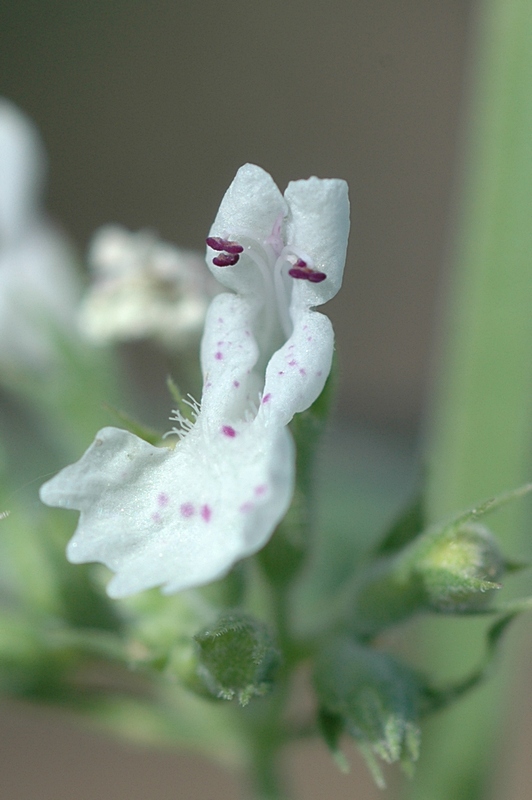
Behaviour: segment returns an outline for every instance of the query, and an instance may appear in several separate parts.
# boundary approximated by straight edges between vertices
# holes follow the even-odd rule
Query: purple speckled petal
[[[331,368],[334,346],[334,332],[329,318],[319,312],[304,310],[294,319],[294,328],[292,334],[283,346],[271,358],[267,368],[263,396],[259,414],[270,424],[287,425],[295,414],[309,408],[321,393]]]
[[[236,561],[260,549],[288,508],[293,490],[293,445],[287,429],[267,429],[259,419],[240,426],[233,437],[205,431],[200,421],[174,450],[154,447],[128,432],[114,428],[105,428],[98,433],[95,441],[79,461],[63,470],[41,488],[41,499],[49,505],[81,510],[77,531],[68,546],[68,559],[75,563],[95,561],[103,563],[116,573],[108,587],[109,596],[119,598],[162,584],[164,592],[173,592],[207,583],[225,574]]]

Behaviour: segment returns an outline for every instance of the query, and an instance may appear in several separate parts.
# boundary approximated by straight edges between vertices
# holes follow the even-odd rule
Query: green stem
[[[429,513],[433,521],[496,493],[517,486],[529,478],[529,453],[532,419],[532,75],[532,3],[528,0],[485,0],[481,9],[469,163],[453,280],[447,344],[430,456]],[[476,800],[484,796],[492,762],[496,714],[502,699],[502,679],[483,688],[436,722],[424,741],[418,774],[409,793],[412,800]],[[429,664],[454,674],[474,659],[474,631],[462,623],[437,636],[426,626],[425,631],[430,650]],[[526,546],[523,503],[515,503],[498,515],[493,526],[508,557],[523,557]]]
[[[279,755],[277,747],[271,747],[271,741],[260,741],[259,739],[254,755],[250,777],[252,796],[253,800],[288,800],[288,794],[286,794],[279,761]]]

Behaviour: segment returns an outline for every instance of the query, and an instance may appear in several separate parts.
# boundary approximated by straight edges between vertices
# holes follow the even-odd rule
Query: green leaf
[[[199,662],[198,673],[214,696],[229,700],[235,697],[241,705],[246,705],[253,696],[262,696],[272,688],[275,672],[280,662],[280,654],[266,625],[248,614],[238,611],[221,614],[214,624],[194,636],[199,648]]]

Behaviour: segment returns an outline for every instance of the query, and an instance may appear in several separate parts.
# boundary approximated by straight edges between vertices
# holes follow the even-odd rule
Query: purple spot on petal
[[[318,370],[320,371],[317,371],[316,375],[318,376],[316,377],[321,377],[323,373],[322,374],[322,370]]]
[[[240,386],[240,382],[238,380],[234,380],[233,383],[234,388],[238,388]]]
[[[218,341],[217,344],[218,347],[220,347],[224,345],[226,343],[223,341]]]
[[[217,352],[216,352],[214,357],[215,357],[216,360],[222,360],[223,358],[223,354],[219,351]]]
[[[159,507],[163,508],[167,506],[169,502],[169,498],[167,494],[163,492],[162,492],[158,495],[157,499],[157,503]]]
[[[162,522],[162,518],[159,512],[154,512],[151,516],[152,521],[158,524],[159,524]]]
[[[299,371],[302,376],[305,376],[306,374],[306,370],[304,368],[300,368]]]
[[[253,510],[254,506],[254,504],[253,503],[248,501],[242,504],[239,509],[241,513],[248,513]]]
[[[307,339],[308,342],[312,341],[312,337],[310,336],[308,336]]]
[[[292,359],[289,363],[288,361],[288,366],[292,366],[292,367],[297,365],[297,361],[294,359]]]
[[[189,518],[194,515],[194,507],[192,503],[188,502],[181,504],[180,509],[181,515],[184,517]]]
[[[284,371],[280,371],[279,370],[278,375],[283,375],[285,374]]]
[[[267,393],[262,399],[262,403],[265,404],[269,402],[271,398],[271,393]]]
[[[221,318],[218,318],[218,322],[219,324],[223,324],[224,321],[223,318],[219,317]]]
[[[268,488],[266,484],[263,484],[256,486],[254,491],[256,496],[260,496],[264,495]]]
[[[228,425],[224,425],[223,427],[222,425],[222,433],[226,436],[230,438],[234,438],[236,436],[236,432],[234,428]]]
[[[202,518],[205,522],[209,522],[211,518],[212,514],[212,510],[210,506],[206,504],[202,506],[201,505],[200,514]]]

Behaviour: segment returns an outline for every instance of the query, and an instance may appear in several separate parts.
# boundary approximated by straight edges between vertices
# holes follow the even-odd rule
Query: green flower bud
[[[459,524],[431,529],[415,539],[395,555],[382,557],[371,565],[358,583],[355,596],[350,609],[352,624],[358,635],[371,637],[380,630],[419,612],[428,611],[440,613],[469,613],[482,610],[490,601],[494,591],[500,587],[499,581],[507,566],[494,537],[487,529],[477,523],[463,522]]]
[[[320,725],[327,743],[339,761],[338,740],[344,729],[355,739],[379,787],[385,785],[377,758],[389,763],[400,762],[407,772],[411,772],[418,757],[420,734],[418,723],[418,706],[423,689],[414,672],[387,654],[373,650],[345,637],[339,637],[329,641],[317,655],[314,672],[314,682],[320,705]]]
[[[280,661],[280,654],[274,643],[266,625],[249,615],[239,611],[222,614],[214,624],[194,637],[199,647],[199,662],[198,673],[211,693],[215,696],[225,699],[236,697],[241,705],[246,705],[253,696],[262,696],[271,689],[275,671]]]
[[[499,581],[505,570],[505,562],[494,537],[486,528],[478,524],[469,524],[436,539],[417,563],[415,568],[416,574],[420,576],[425,590],[427,607],[435,611],[455,613],[476,611],[485,607],[491,599],[493,592],[500,587]]]

